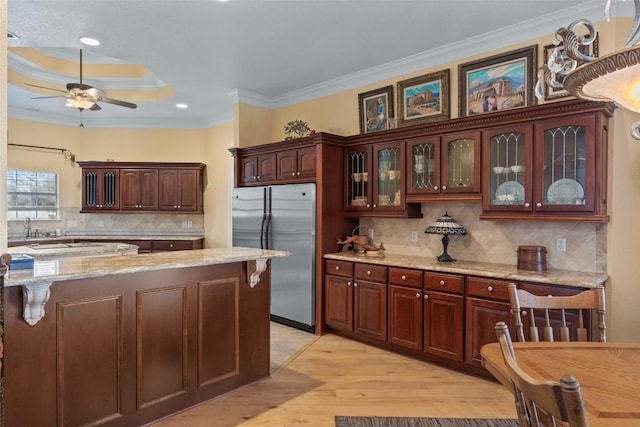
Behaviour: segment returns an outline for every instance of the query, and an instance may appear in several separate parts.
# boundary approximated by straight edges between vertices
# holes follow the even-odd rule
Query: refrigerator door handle
[[[266,238],[265,229],[267,225],[267,215],[265,212],[262,217],[261,227],[260,234],[260,249],[266,249],[265,236]]]
[[[266,229],[265,236],[266,248],[264,249],[272,249],[271,247],[271,243],[269,238],[270,234],[270,229],[272,216],[269,212],[266,216]]]

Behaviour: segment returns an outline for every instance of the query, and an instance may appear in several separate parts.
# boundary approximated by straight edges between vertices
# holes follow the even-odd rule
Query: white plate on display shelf
[[[498,186],[496,193],[496,199],[501,202],[507,202],[511,203],[518,202],[524,202],[524,198],[525,190],[522,184],[516,181],[507,181]]]
[[[580,183],[572,179],[568,179],[560,179],[551,184],[547,192],[547,197],[550,203],[569,203],[573,204],[578,200],[584,198],[584,189]]]

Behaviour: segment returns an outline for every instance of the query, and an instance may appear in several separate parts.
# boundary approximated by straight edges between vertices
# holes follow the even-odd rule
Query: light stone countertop
[[[518,269],[515,265],[466,261],[438,262],[435,258],[404,255],[385,254],[384,256],[368,256],[347,252],[327,254],[323,258],[339,260],[389,266],[467,275],[524,282],[532,282],[544,284],[553,284],[586,288],[592,288],[605,283],[608,278],[606,273],[583,272],[566,270],[550,269],[541,272]]]
[[[134,255],[138,253],[138,247],[135,245],[120,243],[83,242],[81,243],[52,243],[42,244],[36,243],[24,246],[11,247],[7,249],[8,253],[13,255],[18,254],[23,254],[31,256],[36,260],[40,260],[67,257],[90,256],[127,255]]]
[[[162,240],[181,241],[179,240],[190,241],[199,240],[205,237],[201,235],[197,236],[193,235],[169,235],[165,234],[161,235],[140,235],[136,234],[132,235],[96,235],[80,234],[76,235],[72,234],[67,234],[63,236],[31,237],[17,237],[15,236],[8,238],[8,242],[22,242],[37,243],[40,241],[73,240],[118,240],[130,241],[133,240]]]
[[[49,285],[53,282],[67,280],[167,269],[260,260],[278,257],[285,257],[290,255],[288,251],[266,250],[239,247],[229,248],[201,249],[196,250],[163,252],[132,255],[117,255],[97,257],[73,257],[44,261],[35,261],[34,269],[24,270],[9,270],[5,276],[5,286],[20,286]]]

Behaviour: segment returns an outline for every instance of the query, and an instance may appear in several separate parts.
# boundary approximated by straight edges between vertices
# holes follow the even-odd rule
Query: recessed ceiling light
[[[186,109],[188,108],[188,104],[184,103],[177,103],[176,106],[177,108],[182,109]]]
[[[80,37],[80,40],[83,44],[91,46],[96,46],[100,45],[100,42],[96,39],[88,37]]]

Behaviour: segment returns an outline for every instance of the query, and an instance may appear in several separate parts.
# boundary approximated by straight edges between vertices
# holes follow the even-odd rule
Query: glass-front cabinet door
[[[441,145],[441,151],[442,155],[441,164],[442,169],[441,176],[442,185],[441,190],[442,193],[478,193],[481,191],[480,180],[480,146],[481,136],[480,131],[443,135]]]
[[[372,151],[371,146],[361,146],[345,150],[346,158],[346,177],[345,181],[346,185],[345,192],[346,199],[345,204],[345,210],[350,211],[363,211],[371,209],[373,202],[371,198],[371,191],[374,178],[372,172],[371,153]]]
[[[407,167],[406,171],[409,176],[407,192],[409,194],[427,194],[440,192],[440,137],[426,137],[407,141]]]
[[[373,148],[375,180],[375,184],[373,194],[373,208],[378,211],[395,210],[404,209],[405,202],[404,167],[405,156],[404,155],[404,141],[384,144],[376,144]]]
[[[483,210],[531,210],[532,186],[532,148],[531,143],[533,135],[533,128],[529,125],[523,126],[513,126],[489,130],[483,133],[484,143],[483,147],[484,153],[484,184],[486,188],[483,203]]]
[[[554,119],[538,123],[535,127],[537,144],[536,149],[536,169],[537,175],[534,179],[534,200],[536,211],[582,211],[589,212],[594,210],[594,202],[593,198],[595,181],[595,119],[592,115],[566,119]]]

